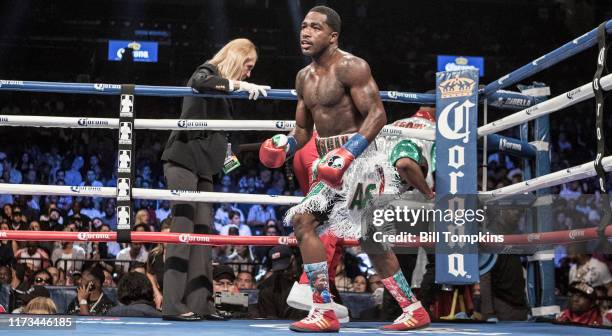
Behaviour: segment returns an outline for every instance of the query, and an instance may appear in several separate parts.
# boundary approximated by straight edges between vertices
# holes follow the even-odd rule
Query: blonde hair
[[[57,314],[57,308],[52,299],[45,297],[36,297],[29,302],[24,308],[23,313],[28,314],[42,314],[46,315],[51,314]]]
[[[243,38],[238,38],[229,42],[215,54],[213,58],[206,62],[216,66],[221,76],[227,79],[236,80],[241,80],[242,68],[247,59],[252,58],[257,61],[257,54],[255,45],[250,40]]]
[[[149,214],[147,210],[145,209],[141,209],[136,213],[135,220],[135,224],[150,224],[147,222],[143,221],[143,217],[145,216],[149,216]],[[150,218],[149,219],[150,221]]]

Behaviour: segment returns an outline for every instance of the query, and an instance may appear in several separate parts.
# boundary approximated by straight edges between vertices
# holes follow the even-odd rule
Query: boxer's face
[[[327,280],[326,275],[321,273],[317,275],[314,284],[314,288],[320,292],[326,288],[327,288]]]
[[[316,56],[322,52],[331,45],[334,34],[335,34],[326,22],[327,16],[324,14],[316,12],[309,12],[302,22],[300,36],[300,45],[303,55],[308,56]]]

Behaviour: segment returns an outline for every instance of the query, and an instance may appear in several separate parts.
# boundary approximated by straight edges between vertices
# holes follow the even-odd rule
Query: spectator
[[[247,220],[247,224],[251,226],[259,226],[264,225],[267,221],[271,219],[276,220],[276,214],[273,206],[264,204],[253,204],[249,210]]]
[[[57,314],[57,308],[55,304],[51,298],[47,297],[36,297],[28,302],[28,303],[23,310],[24,315],[25,314],[50,315]]]
[[[229,211],[233,211],[238,213],[240,218],[240,223],[244,223],[246,218],[240,209],[228,203],[222,203],[218,209],[216,210],[214,220],[215,228],[219,233],[222,227],[226,225],[230,222],[229,215]]]
[[[246,289],[254,289],[254,281],[253,276],[251,272],[244,271],[240,271],[237,276],[236,283],[237,286],[239,290]]]
[[[63,285],[60,281],[60,273],[59,269],[53,266],[49,266],[46,270],[51,276],[52,281],[51,284],[51,285],[56,286]]]
[[[127,273],[129,269],[132,262],[139,262],[146,263],[148,258],[148,254],[143,243],[131,242],[129,246],[121,250],[117,255],[116,260],[123,272]],[[142,225],[133,227],[133,231],[146,231],[145,226]]]
[[[64,181],[66,185],[73,186],[79,186],[83,180],[80,171],[84,164],[84,160],[82,156],[78,156],[72,161],[71,169],[65,172],[65,177]]]
[[[107,257],[110,258],[114,258],[118,255],[121,250],[121,247],[119,243],[115,242],[107,242],[105,243],[100,243],[102,244],[106,244],[107,252]],[[111,232],[111,227],[107,224],[102,224],[100,228],[99,232]]]
[[[99,267],[94,267],[83,272],[81,284],[77,287],[77,297],[69,305],[67,309],[67,314],[74,315],[74,314],[85,315],[106,315],[109,310],[115,305],[111,299],[102,291],[102,285],[105,279],[103,270]]]
[[[268,246],[255,246],[253,249],[255,259],[259,261],[263,262],[267,260],[268,253],[269,251],[272,247]],[[267,236],[278,236],[277,226],[266,226],[265,228],[264,235]]]
[[[170,216],[171,212],[170,206],[170,202],[166,200],[162,200],[159,207],[156,211],[156,217],[157,219],[160,223]]]
[[[556,319],[557,321],[590,326],[602,326],[602,318],[601,313],[596,304],[596,298],[594,289],[585,282],[574,282],[570,284],[569,293],[568,307],[562,311]]]
[[[236,277],[234,271],[230,266],[224,265],[217,265],[213,267],[213,289],[214,293],[224,292],[237,293],[239,292],[235,284]]]
[[[304,312],[295,309],[288,306],[286,301],[293,284],[297,279],[298,271],[292,251],[288,246],[280,245],[272,248],[269,252],[268,258],[271,260],[271,275],[260,283],[259,288],[259,294],[257,306],[258,316],[264,318],[287,319],[298,319],[304,316]]]
[[[580,282],[585,283],[592,287],[605,286],[607,290],[608,296],[612,296],[612,276],[607,266],[607,265],[587,254],[587,248],[585,243],[576,243],[578,244],[573,244],[568,247],[568,257],[573,264],[571,265],[569,273],[569,283]]]
[[[23,313],[28,304],[32,301],[37,298],[50,298],[50,294],[48,290],[43,286],[38,286],[38,285],[30,288],[24,292],[23,292],[21,300],[16,301],[17,305],[13,307],[11,312],[14,314]]]
[[[102,222],[110,226],[110,227],[113,231],[116,230],[117,226],[117,220],[115,206],[114,202],[108,201],[105,207],[105,209],[104,216],[101,218]]]
[[[234,227],[238,229],[239,235],[244,236],[252,236],[251,228],[247,225],[241,223],[240,216],[238,212],[231,210],[229,213],[230,222],[226,225],[221,228],[220,233],[222,235],[228,235],[230,228]]]
[[[25,263],[30,269],[35,271],[49,266],[49,258],[48,254],[44,250],[40,248],[38,242],[32,241],[26,242],[26,248],[19,249],[15,254],[16,260],[20,263]]]
[[[345,266],[343,262],[339,262],[336,267],[335,272],[336,272],[335,279],[335,284],[337,288],[338,291],[352,291],[352,282],[350,278],[346,275],[346,271]]]
[[[49,213],[48,226],[50,230],[58,231],[62,230],[64,221],[62,214],[60,209],[54,208],[49,210]]]
[[[70,273],[76,270],[80,272],[86,255],[85,251],[81,246],[76,245],[72,242],[62,242],[60,247],[54,249],[52,255],[51,259],[53,264],[64,270],[65,272]]]
[[[99,219],[101,224],[101,222],[100,218],[104,216],[104,214],[95,207],[95,203],[93,202],[91,197],[84,197],[82,201],[81,202],[81,208],[80,213],[87,216],[92,219]],[[94,222],[94,227],[98,227]]]
[[[26,280],[26,272],[28,272],[28,269],[26,265],[21,263],[16,263],[14,266],[13,275],[11,281],[11,287],[9,297],[9,307],[8,311],[12,311],[18,308],[27,304],[26,298],[27,292],[30,288],[30,284]]]
[[[149,214],[147,210],[143,209],[139,210],[138,210],[135,217],[135,225],[143,224],[148,226],[150,224],[149,221]],[[146,230],[149,231],[151,230]]]
[[[119,282],[117,292],[118,299],[121,304],[111,309],[108,313],[109,316],[146,317],[161,317],[161,312],[155,309],[153,299],[153,290],[150,282],[144,274],[136,272],[129,272],[123,276]]]
[[[227,175],[224,175],[221,179],[219,186],[215,186],[215,191],[220,192],[224,192],[228,193],[235,192],[235,187],[233,186],[231,176]]]
[[[13,210],[12,204],[8,203],[4,203],[2,213],[2,218],[4,218],[6,220],[12,220],[13,216],[12,214]]]
[[[11,282],[13,274],[12,275],[12,270],[9,266],[5,265],[1,266],[0,267],[0,286],[3,285],[9,285]]]
[[[569,183],[564,184],[562,189],[559,195],[562,198],[568,200],[575,200],[579,198],[582,194],[582,192],[580,189],[580,185],[578,181],[574,181]]]
[[[367,280],[364,275],[358,274],[360,275],[355,276],[353,280],[352,288],[353,292],[360,293],[364,293],[368,292],[367,284],[368,284]]]
[[[285,186],[286,184],[284,176],[281,174],[277,175],[275,175],[275,179],[271,187],[267,189],[266,193],[269,195],[283,195],[283,194],[285,190]]]
[[[33,277],[33,285],[36,286],[48,286],[53,284],[53,278],[51,274],[46,270],[43,269],[36,272]]]
[[[94,170],[90,169],[89,171],[88,169],[86,176],[86,180],[80,183],[80,186],[85,186],[102,187],[104,186],[102,182],[97,180],[96,178],[96,174]]]
[[[11,265],[15,259],[14,255],[13,246],[13,241],[5,240],[0,240],[0,266],[5,265]],[[9,230],[9,223],[0,223],[0,230]]]
[[[13,209],[12,216],[13,214],[12,223],[12,230],[27,230],[28,228],[27,222],[25,217],[22,213],[20,207],[15,206]]]
[[[103,287],[113,288],[117,286],[116,285],[113,278],[113,274],[109,271],[106,269],[103,270],[105,279],[103,285]]]

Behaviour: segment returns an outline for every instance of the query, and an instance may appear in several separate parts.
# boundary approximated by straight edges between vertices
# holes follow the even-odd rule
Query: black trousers
[[[212,295],[213,291],[212,278],[212,248],[208,246],[202,246],[179,244],[168,244],[164,269],[163,304],[162,311],[164,315],[175,315],[192,312],[204,315],[211,314],[214,308]],[[172,213],[171,232],[188,233],[202,233],[207,234],[211,232],[212,212],[212,204],[176,201],[172,203]],[[212,176],[200,177],[191,171],[168,161],[164,166],[164,173],[169,190],[213,191]]]

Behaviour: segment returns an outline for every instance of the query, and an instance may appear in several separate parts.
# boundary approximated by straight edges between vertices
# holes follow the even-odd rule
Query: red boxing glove
[[[343,175],[350,165],[355,160],[355,156],[348,150],[344,147],[339,148],[331,151],[322,159],[318,162],[315,174],[316,174],[315,180],[320,180],[322,181],[331,187],[337,189],[341,188],[342,184]]]
[[[273,137],[264,141],[260,147],[259,156],[261,163],[268,168],[278,168],[282,166],[286,160],[288,155],[292,155],[295,151],[297,144],[295,138],[291,136],[288,137],[283,134],[278,134]]]

